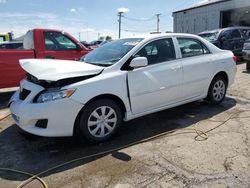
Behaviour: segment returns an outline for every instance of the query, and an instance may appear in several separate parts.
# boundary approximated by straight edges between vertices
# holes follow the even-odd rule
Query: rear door
[[[183,75],[182,88],[181,92],[183,100],[187,100],[201,96],[205,91],[213,73],[213,56],[209,51],[207,47],[200,41],[198,39],[192,38],[178,37],[177,40],[181,53],[182,57],[180,60],[183,70]]]
[[[243,37],[238,29],[234,29],[231,34],[234,42],[234,51],[237,53],[241,53],[242,49],[243,49],[244,41]]]
[[[222,49],[233,51],[234,53],[238,53],[242,50],[244,41],[241,35],[241,34],[238,29],[235,29],[231,30],[227,30],[223,32],[220,38],[221,40]]]
[[[138,68],[128,72],[128,79],[129,91],[131,100],[132,112],[133,114],[137,114],[163,107],[170,104],[175,103],[180,97],[180,86],[182,78],[182,71],[180,63],[176,58],[174,45],[173,44],[172,38],[165,38],[167,39],[162,39],[151,42],[144,46],[140,51],[133,56],[136,57],[146,57],[148,60],[148,66],[140,68]]]
[[[70,60],[76,60],[80,58],[80,57],[84,55],[81,47],[74,41],[69,37],[61,32],[50,31],[46,31],[43,33],[44,37],[44,47],[45,51],[43,53],[43,58],[61,59]]]
[[[240,30],[243,37],[244,41],[249,39],[250,37],[250,29],[242,29]]]

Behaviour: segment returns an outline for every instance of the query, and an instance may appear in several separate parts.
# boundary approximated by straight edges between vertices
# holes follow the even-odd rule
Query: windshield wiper
[[[114,64],[110,64],[98,63],[89,63],[88,61],[88,64],[92,64],[93,65],[107,67],[112,65]]]

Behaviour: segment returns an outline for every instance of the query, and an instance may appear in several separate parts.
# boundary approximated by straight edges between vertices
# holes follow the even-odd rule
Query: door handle
[[[55,57],[54,56],[49,54],[50,55],[48,55],[44,58],[49,59],[55,59]]]

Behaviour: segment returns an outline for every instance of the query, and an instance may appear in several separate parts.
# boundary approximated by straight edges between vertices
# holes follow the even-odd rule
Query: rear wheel
[[[90,141],[97,142],[105,141],[112,137],[114,133],[115,133],[121,122],[122,118],[122,113],[120,107],[113,101],[109,99],[99,99],[89,104],[83,112],[80,119],[80,131],[83,136]]]
[[[250,60],[246,61],[246,69],[249,70],[250,70]]]
[[[224,77],[220,75],[219,75],[215,77],[210,85],[207,98],[212,104],[220,104],[223,100],[225,98],[227,87],[227,83]]]

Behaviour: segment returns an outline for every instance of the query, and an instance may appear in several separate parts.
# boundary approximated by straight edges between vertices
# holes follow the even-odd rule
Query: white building
[[[191,33],[196,34],[206,30],[210,30],[227,27],[232,26],[250,26],[250,0],[206,0],[192,7],[174,12],[173,11],[173,16],[174,32],[184,33]]]

